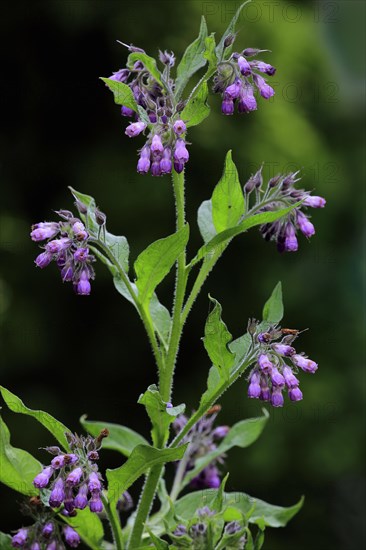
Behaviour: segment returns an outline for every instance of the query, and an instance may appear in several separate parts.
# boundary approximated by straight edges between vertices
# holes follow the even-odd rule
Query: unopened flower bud
[[[95,218],[98,225],[101,226],[105,225],[106,221],[106,215],[97,208],[95,210]]]
[[[230,34],[225,38],[224,43],[224,48],[226,48],[232,45],[234,42],[236,38],[236,34],[232,33],[234,34]]]

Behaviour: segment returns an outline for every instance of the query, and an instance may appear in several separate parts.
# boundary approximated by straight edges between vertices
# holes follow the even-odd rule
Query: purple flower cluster
[[[49,505],[53,508],[59,508],[63,506],[62,513],[67,516],[76,514],[77,509],[81,510],[89,506],[91,512],[99,513],[104,509],[101,498],[102,486],[102,481],[96,462],[99,458],[98,450],[100,446],[102,438],[107,436],[107,431],[94,439],[89,436],[85,438],[70,434],[67,435],[72,453],[64,453],[57,447],[49,447],[45,449],[54,455],[50,465],[45,467],[34,479],[33,485],[40,489],[50,487]]]
[[[224,438],[227,434],[229,430],[229,426],[219,426],[215,428],[213,426],[220,408],[217,404],[212,412],[207,413],[206,416],[202,417],[188,433],[183,440],[190,443],[185,454],[184,460],[186,464],[186,472],[193,469],[198,458],[217,448],[217,442]],[[195,489],[212,488],[219,488],[221,481],[221,473],[216,464],[223,464],[224,454],[216,459],[207,466],[190,482],[190,486]],[[187,422],[187,417],[181,413],[174,422],[173,426],[178,434]]]
[[[202,507],[204,508],[197,509],[193,515],[193,519],[186,525],[182,523],[177,525],[170,536],[174,542],[174,547],[181,549],[185,548],[200,549],[208,548],[210,542],[208,537],[209,533],[213,526],[217,529],[219,525],[217,521],[216,513],[207,506]],[[221,541],[226,543],[225,548],[229,548],[233,550],[242,550],[245,548],[246,538],[243,526],[239,521],[231,521],[224,524],[221,534]],[[224,546],[219,547],[224,549]]]
[[[145,110],[148,117],[144,120],[131,109],[125,106],[121,106],[121,114],[126,117],[133,118],[133,122],[128,125],[125,132],[128,137],[135,137],[148,130],[146,142],[140,151],[137,170],[141,175],[150,172],[154,176],[160,176],[171,173],[173,168],[178,173],[182,172],[185,164],[189,160],[189,155],[184,137],[187,129],[184,121],[179,118],[180,107],[173,104],[173,96],[152,77],[141,61],[136,61],[131,69],[124,68],[116,72],[108,78],[127,84],[131,89],[137,104]],[[160,52],[160,60],[166,67],[166,71],[175,64],[174,53]],[[174,90],[174,81],[167,75],[167,85],[170,90]],[[138,51],[133,47],[128,48],[132,51]]]
[[[63,210],[57,212],[62,220],[58,222],[41,222],[32,226],[30,235],[32,240],[36,242],[48,241],[43,247],[44,251],[38,255],[35,261],[36,266],[42,268],[47,267],[54,260],[60,271],[61,277],[64,282],[72,282],[75,292],[80,295],[89,295],[91,291],[91,286],[90,281],[95,276],[92,264],[95,260],[94,256],[89,253],[88,243],[89,235],[84,225],[79,219],[74,217],[71,211]]]
[[[263,206],[257,209],[257,213],[269,211],[275,211],[281,208],[290,206],[302,201],[300,205],[295,208],[287,215],[274,222],[268,223],[260,226],[260,232],[266,241],[274,240],[277,244],[278,252],[294,252],[298,250],[298,243],[297,234],[298,230],[308,238],[315,234],[315,229],[308,216],[303,210],[309,208],[323,208],[327,202],[323,197],[317,196],[313,196],[307,191],[295,188],[295,183],[301,179],[298,177],[298,172],[292,172],[285,175],[278,175],[270,179],[268,182],[267,188],[261,201]],[[249,204],[249,195],[255,190],[257,198],[262,190],[263,181],[262,172],[262,167],[247,182],[244,187],[245,195]]]
[[[76,548],[80,542],[80,537],[76,531],[71,527],[66,525],[62,527],[60,525],[56,520],[49,520],[47,523],[37,522],[29,528],[21,528],[12,538],[12,546],[15,548],[22,548],[25,550],[64,550],[65,548],[61,536],[61,532],[67,545],[72,548]]]
[[[303,399],[303,395],[299,387],[299,381],[294,373],[300,369],[308,373],[315,373],[318,368],[317,363],[307,357],[302,353],[298,354],[291,344],[297,336],[298,331],[294,330],[270,328],[267,332],[261,332],[255,337],[259,346],[259,351],[256,364],[249,375],[248,397],[253,398],[258,398],[264,401],[270,402],[274,407],[282,407],[284,403],[283,391],[287,388],[289,399],[295,402]]]
[[[25,515],[32,517],[34,523],[27,527],[23,527],[16,532],[12,537],[12,546],[15,548],[22,548],[25,550],[65,550],[64,541],[69,547],[76,548],[80,542],[80,537],[76,531],[71,527],[58,520],[58,519],[50,508],[45,506],[39,497],[31,497],[28,502],[22,504],[22,510]]]
[[[237,108],[239,113],[248,113],[257,109],[257,102],[255,96],[256,89],[264,99],[268,99],[274,95],[274,90],[266,81],[262,74],[272,76],[277,72],[275,68],[268,64],[258,60],[248,60],[257,56],[262,50],[248,48],[239,53],[235,51],[228,60],[221,62],[218,66],[217,75],[214,80],[213,92],[217,93],[221,93],[223,98],[221,108],[223,115],[234,115],[235,103],[237,103]]]

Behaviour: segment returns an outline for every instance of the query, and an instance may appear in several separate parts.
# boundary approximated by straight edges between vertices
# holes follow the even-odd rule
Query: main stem
[[[179,256],[177,262],[177,270],[176,285],[171,332],[164,370],[160,380],[160,390],[163,400],[170,401],[172,389],[175,364],[182,332],[182,328],[181,315],[185,297],[187,279],[186,266],[186,254],[185,250]],[[176,208],[176,227],[177,231],[181,230],[185,224],[185,207],[184,184],[184,173],[177,174],[174,170],[172,176]]]
[[[159,369],[160,377],[160,393],[164,401],[169,401],[171,398],[174,371],[182,330],[181,314],[184,302],[187,279],[186,268],[186,255],[185,250],[179,255],[177,262],[177,276],[173,310],[172,325],[168,349],[164,365]],[[149,514],[160,478],[163,469],[163,465],[157,465],[149,471],[139,502],[134,523],[128,545],[128,550],[132,550],[140,546],[145,524]],[[174,170],[172,176],[176,207],[176,227],[177,231],[183,228],[185,223],[184,177],[184,173],[178,174]]]

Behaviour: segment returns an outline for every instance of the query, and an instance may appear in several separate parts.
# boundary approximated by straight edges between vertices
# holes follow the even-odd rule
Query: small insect
[[[301,333],[309,329],[305,329],[301,330],[296,329],[282,328],[281,331],[283,335],[290,335],[297,336]]]
[[[206,415],[211,415],[217,413],[221,410],[221,405],[218,404],[213,406],[206,412]]]

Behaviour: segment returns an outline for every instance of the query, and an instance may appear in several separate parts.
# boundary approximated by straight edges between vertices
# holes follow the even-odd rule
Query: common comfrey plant
[[[41,247],[35,262],[38,268],[57,266],[62,283],[71,283],[77,296],[90,295],[95,261],[103,263],[112,275],[115,290],[135,307],[145,328],[157,370],[156,382],[142,392],[137,402],[145,408],[151,424],[151,441],[124,426],[80,418],[81,426],[88,435],[75,434],[48,413],[29,409],[14,393],[0,386],[1,395],[11,411],[33,417],[51,433],[42,455],[42,464],[26,451],[12,446],[7,426],[1,418],[1,481],[25,496],[22,510],[29,519],[19,522],[19,529],[10,535],[0,534],[1,549],[18,548],[34,550],[56,550],[77,546],[81,540],[90,549],[239,549],[252,550],[262,548],[265,528],[284,526],[299,511],[303,501],[285,509],[241,493],[226,492],[228,453],[233,446],[245,448],[259,437],[269,418],[266,408],[258,418],[241,419],[231,427],[217,423],[220,396],[236,382],[242,386],[242,393],[275,407],[285,406],[285,392],[291,407],[304,397],[300,388],[301,371],[314,375],[319,365],[300,350],[298,330],[280,327],[283,314],[281,283],[277,284],[263,309],[262,320],[248,319],[246,332],[234,340],[222,319],[221,303],[209,296],[211,310],[205,323],[203,343],[209,357],[207,384],[198,403],[192,403],[193,412],[185,412],[185,405],[175,403],[172,387],[182,331],[192,307],[210,272],[234,237],[256,226],[266,240],[275,240],[279,251],[296,252],[299,232],[309,239],[315,232],[308,210],[325,206],[325,199],[298,188],[299,173],[280,174],[264,182],[261,166],[242,186],[230,150],[225,157],[223,173],[209,198],[198,207],[198,226],[204,243],[191,258],[186,257],[189,232],[185,210],[185,171],[195,136],[187,133],[209,115],[208,97],[210,88],[222,96],[222,114],[250,113],[257,108],[257,96],[267,99],[275,93],[267,81],[276,70],[266,62],[267,50],[237,46],[235,28],[242,6],[217,44],[203,17],[198,38],[189,46],[177,66],[174,52],[159,52],[158,61],[136,46],[128,46],[127,65],[102,80],[112,91],[120,109],[127,136],[140,141],[136,171],[172,179],[176,210],[176,231],[154,242],[138,255],[131,270],[129,266],[129,246],[126,237],[114,235],[107,230],[107,215],[97,208],[94,198],[71,188],[75,209],[57,211],[58,220],[41,221],[31,227],[31,239]],[[158,300],[157,287],[174,268],[177,276],[171,312]],[[98,461],[102,449],[111,449],[125,457],[118,468],[99,472]],[[133,502],[128,489],[142,476],[146,479],[136,506]],[[188,83],[199,70],[202,75],[192,89]],[[99,292],[97,282],[92,292]]]

